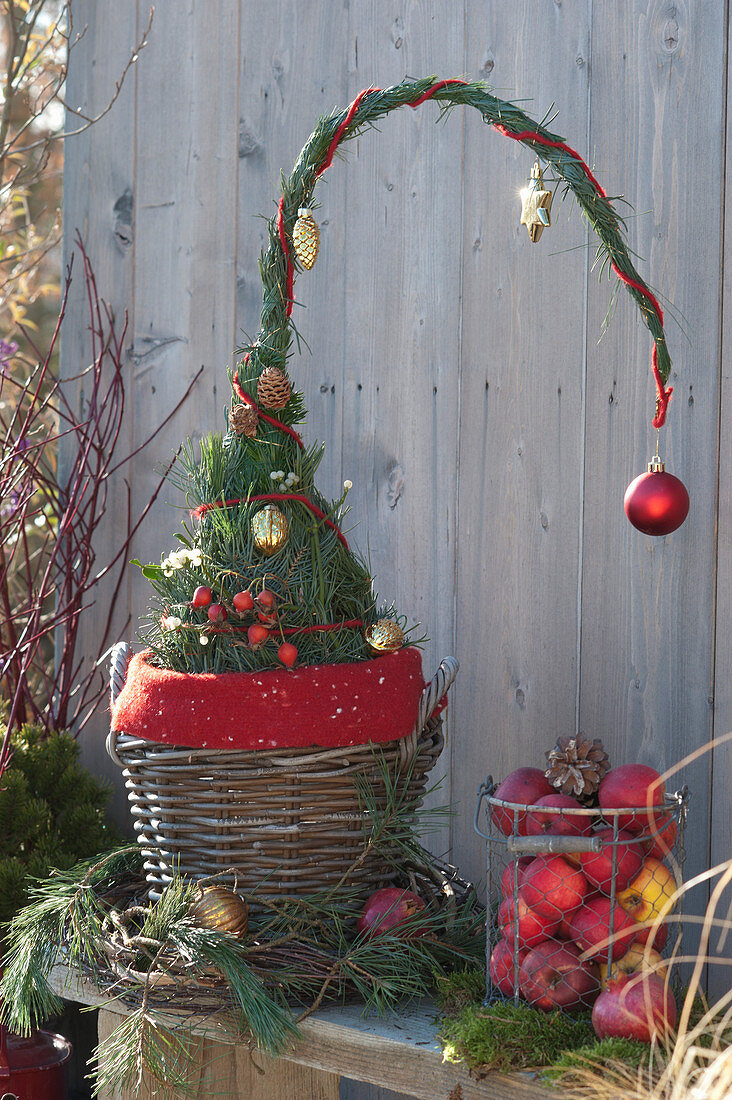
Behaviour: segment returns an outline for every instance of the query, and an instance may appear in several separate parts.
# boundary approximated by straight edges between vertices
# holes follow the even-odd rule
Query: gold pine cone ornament
[[[192,921],[201,927],[229,933],[238,937],[246,936],[248,924],[248,906],[246,901],[233,890],[222,885],[211,885],[203,888],[199,899],[194,902],[189,914]]]
[[[601,780],[610,768],[609,758],[600,739],[592,740],[581,732],[572,737],[560,737],[554,747],[546,752],[547,764],[545,775],[549,781],[560,793],[578,798],[581,801],[591,801],[598,790]]]
[[[286,374],[277,367],[267,367],[262,371],[257,384],[257,396],[260,405],[267,409],[280,410],[286,406],[291,396],[291,386]]]
[[[253,541],[257,550],[266,556],[271,556],[278,552],[285,544],[289,536],[289,524],[285,515],[274,504],[268,504],[254,515],[251,520],[251,529]]]
[[[389,653],[398,651],[404,645],[404,633],[400,625],[392,620],[380,619],[367,629],[365,636],[368,645],[378,653]]]
[[[293,231],[293,244],[295,253],[303,268],[310,270],[314,265],[318,255],[320,239],[319,228],[309,208],[299,208],[298,215]]]

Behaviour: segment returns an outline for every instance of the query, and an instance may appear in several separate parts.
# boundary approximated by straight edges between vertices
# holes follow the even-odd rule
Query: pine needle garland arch
[[[486,123],[504,136],[523,143],[562,179],[577,201],[599,240],[596,259],[602,271],[608,266],[631,293],[653,338],[652,369],[657,391],[654,429],[663,426],[672,389],[666,385],[671,372],[671,361],[665,340],[663,312],[657,299],[633,265],[626,242],[627,225],[582,157],[560,137],[532,119],[515,105],[494,97],[484,83],[430,77],[405,81],[386,89],[371,87],[361,92],[348,107],[321,118],[302,150],[288,179],[282,176],[282,192],[276,216],[269,221],[269,246],[260,259],[263,296],[260,331],[255,341],[239,350],[245,354],[246,375],[253,382],[265,368],[273,366],[285,371],[294,329],[292,318],[295,279],[299,269],[292,245],[292,232],[300,207],[310,207],[318,178],[329,168],[340,145],[364,132],[396,108],[407,106],[415,108],[433,99],[444,114],[460,104],[477,109]],[[271,429],[287,432],[299,440],[291,425],[303,420],[305,413],[300,399],[294,398],[280,414],[280,419],[267,418]],[[235,395],[246,405],[255,406],[255,402],[237,374],[232,378]]]

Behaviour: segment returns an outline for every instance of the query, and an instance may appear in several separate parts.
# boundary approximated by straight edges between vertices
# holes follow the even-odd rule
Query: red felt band
[[[424,682],[419,651],[411,647],[367,661],[247,673],[187,674],[154,667],[149,663],[150,651],[132,657],[124,686],[112,708],[112,730],[151,741],[215,749],[263,749],[317,746],[328,747],[391,741],[410,735],[415,725]]]
[[[320,519],[335,532],[339,540],[348,551],[349,547],[346,539],[336,524],[326,516],[322,510],[303,494],[273,493],[255,495],[242,498],[233,498],[223,501],[205,503],[190,512],[191,518],[200,519],[212,508],[229,507],[241,503],[246,503],[260,501],[297,501],[305,505],[316,517]]]
[[[242,388],[239,381],[237,371],[232,378],[232,385],[235,391],[242,401],[248,406],[257,409],[260,418],[287,434],[294,439],[300,448],[304,450],[304,445],[301,438],[296,431],[289,426],[263,412],[259,407],[251,396]],[[245,359],[245,363],[249,358],[248,353]]]

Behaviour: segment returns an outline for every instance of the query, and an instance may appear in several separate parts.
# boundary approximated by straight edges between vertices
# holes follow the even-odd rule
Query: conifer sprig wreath
[[[487,123],[503,135],[523,143],[559,176],[574,196],[599,240],[595,263],[600,265],[600,277],[608,266],[631,293],[654,340],[652,367],[657,389],[657,405],[653,426],[662,427],[672,390],[666,387],[671,371],[671,361],[665,339],[663,313],[657,299],[633,265],[626,242],[627,226],[583,159],[563,139],[529,117],[518,106],[494,97],[484,83],[426,78],[404,81],[387,89],[367,88],[346,108],[322,117],[302,150],[289,178],[282,177],[282,192],[277,215],[269,221],[269,246],[260,259],[263,294],[260,332],[254,343],[240,350],[248,354],[248,373],[258,376],[265,367],[274,366],[285,369],[293,334],[297,335],[291,316],[294,298],[294,282],[298,268],[292,244],[292,232],[300,207],[311,207],[317,178],[329,167],[340,145],[366,131],[391,111],[404,106],[416,107],[430,100],[437,102],[443,114],[458,105],[475,107]],[[299,395],[279,413],[282,423],[290,425],[303,419],[304,411]]]

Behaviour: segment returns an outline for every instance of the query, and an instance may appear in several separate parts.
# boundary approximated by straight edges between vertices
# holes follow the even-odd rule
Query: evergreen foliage
[[[304,449],[289,431],[307,416],[302,395],[293,389],[286,405],[271,418],[261,407],[255,435],[230,433],[204,438],[198,457],[189,442],[173,479],[192,510],[204,506],[205,511],[178,536],[184,549],[196,551],[189,560],[168,556],[159,564],[142,567],[156,591],[142,635],[160,666],[187,672],[245,671],[281,667],[277,649],[285,639],[296,646],[299,664],[366,660],[373,655],[363,632],[380,617],[400,620],[393,608],[378,608],[367,565],[344,545],[326,520],[317,517],[297,495],[304,497],[340,529],[346,513],[345,498],[327,502],[318,492],[314,479],[323,451],[319,447]],[[432,98],[444,115],[460,104],[478,109],[485,122],[522,142],[554,171],[599,238],[597,258],[601,273],[611,268],[625,280],[655,341],[660,378],[667,381],[671,366],[661,320],[627,250],[625,222],[580,159],[558,137],[513,104],[495,98],[483,82],[439,81],[429,77],[365,92],[350,109],[336,110],[321,119],[300,153],[290,177],[282,176],[282,197],[277,214],[268,223],[269,243],[259,259],[263,293],[260,330],[256,339],[241,349],[232,400],[251,406],[257,402],[257,381],[265,368],[276,368],[286,374],[293,341],[301,342],[292,318],[291,285],[301,266],[293,250],[293,231],[300,207],[316,208],[315,186],[337,146],[360,135],[393,110]],[[287,499],[275,502],[289,523],[289,538],[270,558],[252,543],[251,520],[273,493],[285,493]],[[264,587],[277,595],[278,615],[265,642],[251,644],[246,630],[258,620],[258,608],[238,614],[231,605],[234,594],[246,588],[255,598]],[[206,606],[192,607],[192,596],[197,586],[211,587],[214,602],[226,607],[226,621],[210,622]],[[311,628],[355,622],[359,624],[325,632]]]
[[[6,923],[27,902],[28,884],[32,878],[44,878],[52,868],[68,869],[82,859],[109,847],[119,838],[104,816],[110,791],[79,764],[80,748],[71,735],[65,732],[46,735],[40,727],[24,726],[13,738],[12,767],[5,772],[0,787],[0,923]]]

